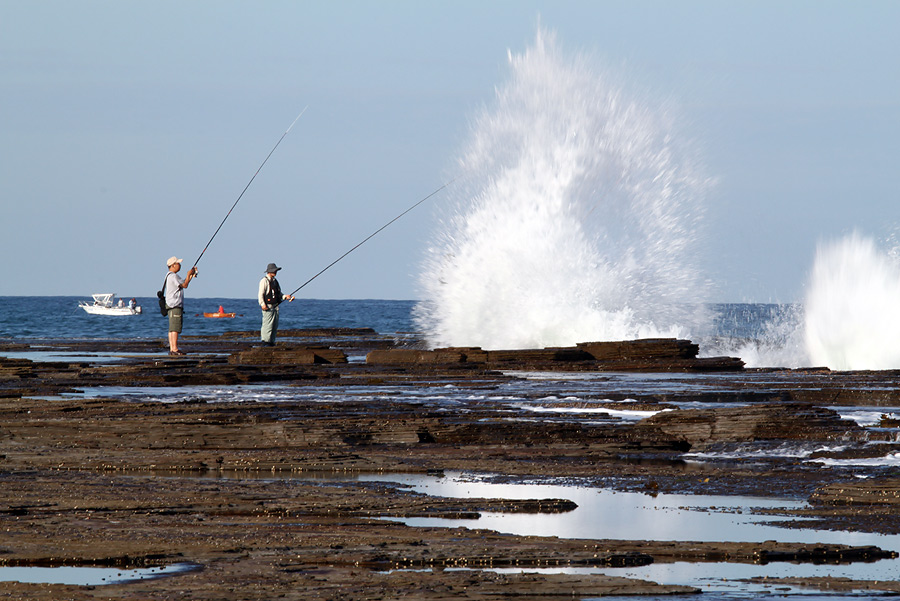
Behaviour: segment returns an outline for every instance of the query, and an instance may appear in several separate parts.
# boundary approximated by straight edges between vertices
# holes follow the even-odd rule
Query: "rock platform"
[[[826,544],[571,539],[512,535],[466,528],[413,527],[384,519],[423,517],[472,518],[484,512],[555,513],[572,510],[569,499],[454,499],[422,495],[398,484],[355,480],[352,475],[373,473],[438,474],[456,471],[492,474],[497,482],[564,481],[628,492],[772,496],[810,501],[801,509],[782,511],[800,527],[900,534],[900,481],[878,468],[827,469],[793,457],[771,454],[757,460],[686,461],[687,453],[771,448],[800,443],[822,443],[816,457],[832,460],[900,451],[891,417],[885,415],[883,428],[867,428],[839,416],[841,406],[900,407],[900,374],[893,372],[832,372],[828,370],[748,370],[734,358],[703,358],[689,341],[664,340],[582,344],[562,349],[497,351],[468,348],[424,350],[366,329],[286,331],[276,347],[252,347],[252,333],[235,332],[212,338],[182,338],[187,357],[171,358],[161,353],[160,340],[0,342],[0,566],[114,565],[124,567],[194,563],[199,569],[176,576],[132,583],[88,587],[1,583],[0,599],[406,599],[585,598],[617,594],[640,595],[691,594],[694,588],[612,576],[490,572],[490,568],[636,566],[654,562],[853,562],[895,557],[897,549]],[[515,419],[497,391],[532,372],[587,375],[592,407],[657,412],[646,419]],[[278,402],[220,400],[212,391],[236,387],[278,386]],[[444,387],[472,391],[471,399],[456,398],[453,409],[412,393]],[[564,410],[574,406],[550,375],[540,392],[542,406]],[[872,591],[897,591],[896,581],[852,583]],[[47,362],[4,356],[38,350],[55,354]],[[150,392],[169,389],[180,395],[172,403],[149,400]],[[121,398],[103,392],[121,387],[148,393]],[[805,584],[823,589],[839,583],[809,578]],[[648,381],[627,374],[652,374]]]

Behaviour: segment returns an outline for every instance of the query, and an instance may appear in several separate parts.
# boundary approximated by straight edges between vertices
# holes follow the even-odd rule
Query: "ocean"
[[[91,297],[63,296],[0,296],[0,339],[101,339],[166,338],[167,320],[158,312],[157,298],[135,298],[142,308],[142,314],[133,316],[105,316],[88,314],[78,306],[79,301],[91,301]],[[414,301],[392,300],[331,300],[299,299],[290,303],[284,303],[280,310],[279,329],[342,327],[370,327],[381,333],[410,332],[413,327],[411,316]],[[258,330],[261,322],[261,312],[255,299],[243,298],[192,298],[186,296],[183,335],[213,335],[230,331]],[[202,313],[218,311],[219,306],[238,315],[230,319],[203,318]]]
[[[78,306],[80,301],[91,301],[89,297],[67,296],[0,296],[0,338],[68,339],[149,338],[164,337],[167,325],[165,318],[158,313],[156,298],[135,298],[143,310],[141,315],[124,317],[101,316],[88,314]],[[409,333],[416,330],[412,314],[416,300],[341,299],[335,300],[299,299],[291,303],[283,303],[280,312],[280,329],[344,327],[370,327],[382,334]],[[185,335],[212,335],[228,331],[256,330],[260,325],[260,311],[255,299],[241,298],[185,298]],[[714,304],[708,306],[712,316],[709,328],[700,334],[705,339],[716,337],[740,340],[759,340],[790,309],[791,305],[761,304]],[[202,317],[202,313],[218,311],[219,306],[238,315],[232,319],[211,319]]]
[[[105,316],[88,314],[78,306],[80,301],[91,301],[89,297],[67,296],[0,296],[0,340],[89,339],[165,339],[168,321],[159,314],[156,298],[136,298],[143,314],[134,316]],[[709,319],[688,338],[701,346],[701,356],[735,356],[743,358],[749,366],[796,367],[804,362],[795,356],[802,353],[791,348],[791,338],[797,336],[797,307],[792,305],[738,303],[734,304],[713,304],[705,306]],[[340,327],[357,328],[368,327],[383,335],[401,334],[405,337],[423,335],[412,316],[418,300],[339,299],[333,300],[299,299],[281,306],[279,330]],[[260,329],[260,311],[254,298],[192,298],[187,296],[183,335],[214,335],[231,331],[251,331]],[[212,319],[203,317],[201,313],[218,311],[219,306],[238,315],[231,319]]]

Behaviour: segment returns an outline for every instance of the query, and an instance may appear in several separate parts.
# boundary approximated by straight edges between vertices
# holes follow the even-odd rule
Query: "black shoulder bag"
[[[168,315],[168,308],[166,303],[165,294],[167,279],[171,272],[165,276],[165,277],[163,286],[161,290],[157,292],[159,306],[161,315],[166,316]]]

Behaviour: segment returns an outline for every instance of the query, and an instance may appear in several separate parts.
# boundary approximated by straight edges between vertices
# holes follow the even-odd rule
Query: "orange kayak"
[[[234,318],[237,314],[232,312],[225,312],[224,308],[220,305],[218,312],[204,312],[203,316],[207,318]]]

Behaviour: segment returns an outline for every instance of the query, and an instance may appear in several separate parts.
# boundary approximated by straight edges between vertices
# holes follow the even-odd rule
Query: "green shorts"
[[[168,308],[169,329],[167,331],[180,333],[182,332],[183,318],[183,307]]]

